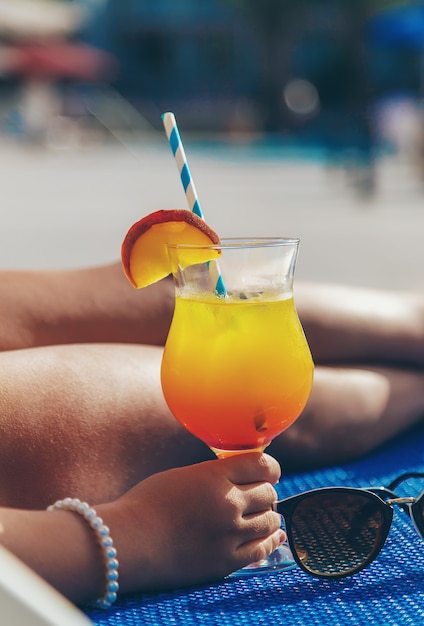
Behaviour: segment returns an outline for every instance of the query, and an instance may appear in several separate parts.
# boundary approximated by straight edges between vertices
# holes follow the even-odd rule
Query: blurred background
[[[162,127],[161,114],[167,110],[175,112],[206,220],[222,235],[297,235],[302,239],[297,273],[299,279],[338,282],[398,289],[424,289],[424,2],[393,0],[61,0],[0,0],[0,166],[2,227],[0,231],[1,267],[65,268],[116,261],[125,232],[134,221],[157,208],[186,207],[182,186]]]

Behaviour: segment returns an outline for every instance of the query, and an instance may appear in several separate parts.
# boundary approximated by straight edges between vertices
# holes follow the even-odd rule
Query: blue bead
[[[111,537],[109,536],[107,536],[103,538],[102,537],[101,544],[104,547],[108,547],[112,546],[113,542]]]
[[[97,529],[101,527],[103,523],[102,519],[100,517],[96,516],[92,518],[90,524],[93,529]]]
[[[111,604],[115,602],[117,598],[117,594],[114,592],[108,592],[105,597],[110,604],[111,602]]]

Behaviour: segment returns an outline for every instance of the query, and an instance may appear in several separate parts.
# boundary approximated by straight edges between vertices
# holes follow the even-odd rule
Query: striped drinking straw
[[[204,216],[198,198],[193,178],[192,178],[174,114],[171,112],[165,112],[162,116],[164,126],[177,166],[183,186],[190,211],[196,214],[204,220]],[[208,264],[211,277],[217,294],[222,297],[227,295],[225,286],[217,261],[211,261]]]

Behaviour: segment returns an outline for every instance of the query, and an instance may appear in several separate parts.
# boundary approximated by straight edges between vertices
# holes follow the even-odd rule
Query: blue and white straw
[[[204,220],[204,217],[198,199],[197,193],[194,182],[191,175],[184,149],[178,129],[174,113],[168,112],[162,115],[163,124],[173,153],[184,189],[190,211],[196,214]]]
[[[192,178],[182,142],[178,129],[175,117],[172,112],[165,112],[162,116],[164,126],[177,166],[183,186],[190,211],[196,214],[204,220],[204,216],[198,198],[193,178]],[[211,277],[216,291],[219,296],[225,296],[227,292],[223,280],[217,261],[211,261],[208,264]]]

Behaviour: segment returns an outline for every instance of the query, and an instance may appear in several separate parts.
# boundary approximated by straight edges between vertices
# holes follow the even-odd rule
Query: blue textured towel
[[[338,626],[357,624],[408,625],[415,626],[424,625],[424,544],[414,529],[408,515],[396,509],[391,531],[388,539],[378,558],[365,570],[350,578],[337,581],[329,581],[312,578],[296,568],[284,572],[243,579],[230,579],[219,584],[164,593],[122,596],[110,611],[91,610],[86,613],[97,626],[176,625],[190,626],[195,625],[210,626],[303,625]],[[278,487],[282,497],[311,489],[330,485],[363,486],[387,484],[393,478],[405,471],[424,471],[424,425],[407,433],[389,445],[354,463],[285,477]],[[424,490],[424,481],[408,481],[408,491],[415,490],[408,495],[417,495]],[[401,486],[397,491],[402,496]]]

